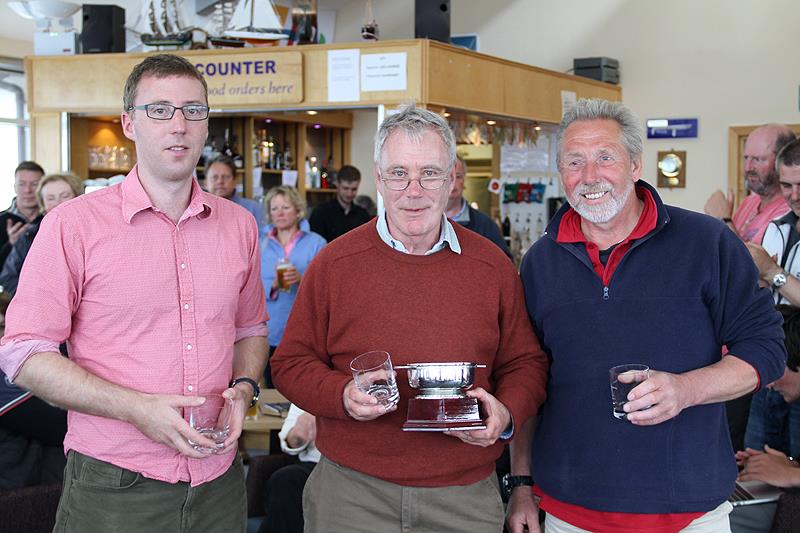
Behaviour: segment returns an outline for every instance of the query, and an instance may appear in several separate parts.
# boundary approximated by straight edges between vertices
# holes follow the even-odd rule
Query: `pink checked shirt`
[[[766,229],[770,221],[781,217],[789,212],[789,206],[781,195],[779,195],[759,211],[760,203],[760,197],[755,194],[749,194],[741,203],[732,218],[732,222],[738,233],[743,241],[761,244]]]
[[[231,379],[234,342],[244,338],[266,335],[265,297],[260,274],[260,258],[256,220],[240,206],[202,191],[193,181],[190,204],[177,225],[153,206],[140,183],[135,167],[122,183],[72,200],[47,214],[25,262],[17,293],[6,316],[6,334],[0,343],[0,366],[13,380],[24,362],[34,353],[57,352],[59,343],[67,339],[71,360],[93,374],[114,383],[145,393],[200,395],[223,391]],[[172,483],[185,480],[195,486],[219,477],[230,467],[235,453],[191,459],[162,444],[154,442],[126,422],[69,411],[65,447],[152,478]]]

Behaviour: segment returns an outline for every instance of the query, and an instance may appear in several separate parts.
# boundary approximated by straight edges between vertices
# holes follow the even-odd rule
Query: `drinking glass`
[[[642,364],[625,364],[612,367],[609,372],[610,376],[610,381],[613,413],[614,417],[621,419],[625,419],[627,414],[623,408],[628,401],[628,394],[638,385],[645,380],[649,378],[649,367]]]
[[[389,408],[397,404],[399,400],[399,392],[389,353],[384,351],[371,351],[359,355],[351,361],[350,366],[356,384],[360,390],[377,398],[379,403]]]
[[[205,402],[198,406],[193,406],[186,408],[187,415],[190,426],[204,436],[216,442],[215,448],[204,446],[189,440],[190,445],[196,450],[207,453],[216,453],[222,448],[225,441],[230,435],[230,429],[233,407],[233,401],[219,394],[210,394],[205,396]]]

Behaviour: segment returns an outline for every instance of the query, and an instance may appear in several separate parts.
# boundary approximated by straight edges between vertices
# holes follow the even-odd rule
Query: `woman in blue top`
[[[310,231],[308,223],[304,218],[306,204],[294,187],[278,186],[269,190],[264,201],[269,223],[261,243],[261,272],[263,284],[267,293],[266,300],[269,317],[268,327],[269,331],[270,356],[280,341],[303,274],[313,258],[327,243],[320,235]],[[276,269],[280,259],[288,259],[290,266],[282,272],[284,290],[279,287]],[[273,387],[268,363],[265,373],[265,383],[268,388]]]

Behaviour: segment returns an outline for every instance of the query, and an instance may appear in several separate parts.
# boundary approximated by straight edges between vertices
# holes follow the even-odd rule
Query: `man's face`
[[[603,224],[613,220],[623,209],[635,206],[635,195],[630,196],[634,189],[634,183],[639,179],[641,172],[641,159],[631,160],[626,149],[621,141],[621,130],[616,121],[605,119],[584,121],[576,121],[569,126],[564,134],[562,148],[560,169],[562,184],[569,203],[581,217],[594,224]]]
[[[21,170],[16,172],[15,177],[14,188],[17,199],[17,205],[22,208],[27,209],[38,209],[36,194],[36,189],[43,174],[34,170]]]
[[[783,376],[768,386],[780,394],[788,404],[800,399],[800,372],[794,371],[787,367],[786,368]]]
[[[778,182],[778,176],[775,170],[775,157],[774,148],[776,140],[776,133],[768,129],[762,128],[753,131],[748,137],[745,143],[744,154],[744,175],[746,188],[755,194],[762,196],[769,196],[774,192]]]
[[[462,197],[463,193],[466,172],[465,171],[464,165],[461,161],[457,159],[454,166],[454,180],[453,178],[449,194],[449,200],[454,202]]]
[[[779,169],[779,185],[781,193],[788,206],[796,215],[800,216],[800,166],[791,166],[781,165]]]
[[[124,134],[136,143],[137,162],[141,175],[146,175],[150,178],[165,181],[180,181],[189,179],[193,175],[208,133],[208,121],[187,121],[181,110],[176,110],[172,118],[168,120],[159,120],[148,118],[144,109],[121,113]],[[134,105],[164,103],[179,107],[190,104],[207,105],[203,87],[199,81],[190,77],[174,76],[163,78],[144,76],[139,83]]]
[[[346,206],[351,206],[357,194],[360,181],[339,181],[336,186],[337,192],[337,197],[340,203]]]
[[[380,171],[383,177],[407,177],[413,180],[404,191],[392,191],[381,181],[376,168],[376,187],[383,197],[389,228],[394,237],[405,242],[424,240],[430,238],[437,240],[452,180],[452,171],[447,180],[438,190],[427,190],[420,187],[419,178],[425,173],[443,175],[447,172],[448,160],[446,148],[440,137],[432,130],[425,130],[418,140],[410,139],[404,131],[393,131],[386,140],[382,151]]]
[[[226,164],[217,162],[209,166],[206,173],[207,186],[212,194],[225,198],[231,198],[235,190],[236,182],[234,174],[230,167]]]

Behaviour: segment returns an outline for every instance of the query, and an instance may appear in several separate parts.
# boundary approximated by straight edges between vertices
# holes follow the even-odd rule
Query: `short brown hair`
[[[343,165],[339,170],[336,177],[336,183],[345,182],[360,182],[361,178],[361,174],[359,170],[355,167],[350,165]]]
[[[130,111],[134,104],[139,83],[144,76],[151,76],[157,78],[166,78],[171,76],[194,78],[202,84],[206,103],[208,99],[208,93],[207,84],[204,78],[192,63],[180,56],[171,54],[156,54],[148,57],[134,67],[126,81],[123,97],[123,106],[125,111]]]
[[[212,165],[218,163],[227,166],[235,178],[236,172],[236,167],[233,159],[228,156],[224,155],[220,155],[216,157],[207,161],[204,168],[204,172],[207,176],[209,170]]]
[[[15,168],[14,174],[20,171],[35,171],[40,173],[44,175],[45,173],[42,167],[37,163],[33,161],[23,161]]]
[[[79,196],[84,193],[84,188],[82,180],[74,174],[67,173],[65,174],[49,174],[43,177],[39,182],[36,191],[37,204],[39,205],[40,211],[44,212],[44,204],[42,194],[42,189],[47,184],[56,181],[64,181],[69,185],[75,197]]]
[[[268,221],[271,223],[270,203],[273,198],[279,195],[283,196],[298,212],[299,219],[304,218],[305,214],[306,204],[305,200],[300,196],[298,192],[294,187],[284,186],[277,186],[270,189],[267,193],[264,199],[264,207]]]

